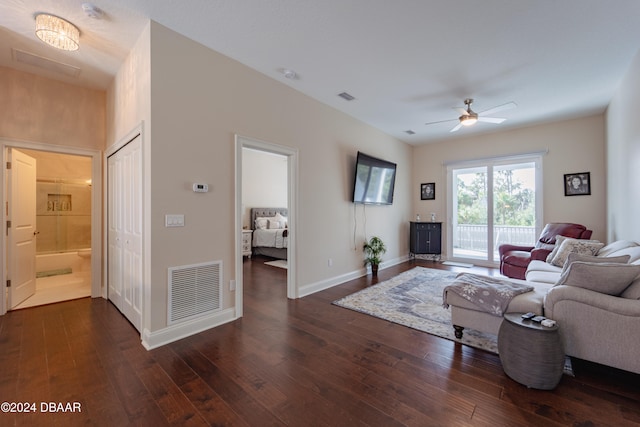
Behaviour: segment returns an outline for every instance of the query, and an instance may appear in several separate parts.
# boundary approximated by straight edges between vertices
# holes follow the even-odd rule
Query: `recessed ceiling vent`
[[[57,73],[72,77],[77,77],[80,75],[81,69],[77,67],[59,62],[34,54],[23,51],[18,49],[12,48],[12,54],[14,61],[45,69]]]
[[[338,96],[348,101],[351,101],[355,99],[356,98],[346,92],[341,92],[343,93],[338,94]]]

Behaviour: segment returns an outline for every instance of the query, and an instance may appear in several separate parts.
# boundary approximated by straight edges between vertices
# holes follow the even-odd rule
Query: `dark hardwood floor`
[[[511,380],[502,372],[499,356],[332,305],[332,301],[377,282],[368,276],[298,300],[286,300],[286,271],[265,265],[260,257],[245,261],[244,318],[148,352],[141,346],[139,335],[108,301],[85,299],[15,311],[0,317],[0,402],[37,403],[37,413],[0,413],[0,425],[205,426],[313,426],[450,426],[619,426],[640,424],[640,376],[580,361],[574,361],[575,377],[564,376],[558,388],[552,391],[531,390]],[[379,282],[417,265],[456,270],[430,261],[412,261],[380,271]],[[42,412],[42,402],[68,403],[79,402],[82,412]],[[474,269],[478,272],[496,274],[494,270]]]

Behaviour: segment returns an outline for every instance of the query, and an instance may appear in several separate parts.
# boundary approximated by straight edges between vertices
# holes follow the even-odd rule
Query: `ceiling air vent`
[[[413,135],[416,133],[412,130],[406,130],[405,133],[409,135]]]
[[[13,58],[15,61],[45,69],[54,72],[68,76],[77,77],[80,75],[81,69],[77,67],[59,62],[27,52],[13,48],[12,53]]]
[[[351,101],[355,99],[354,97],[346,92],[341,92],[343,93],[338,94],[338,96],[348,101]]]

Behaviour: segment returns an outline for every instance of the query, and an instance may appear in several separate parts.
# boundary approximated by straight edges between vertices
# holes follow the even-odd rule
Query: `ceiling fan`
[[[454,108],[462,114],[458,119],[459,123],[449,131],[452,132],[458,131],[463,126],[469,126],[473,125],[477,122],[483,122],[499,124],[506,120],[506,118],[486,117],[497,112],[517,107],[517,104],[513,102],[506,103],[483,111],[479,113],[474,112],[470,107],[474,100],[470,98],[468,98],[463,101],[467,108],[458,107]],[[457,120],[455,119],[426,123],[427,125]]]

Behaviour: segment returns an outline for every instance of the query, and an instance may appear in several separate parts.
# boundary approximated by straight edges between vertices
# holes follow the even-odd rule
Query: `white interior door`
[[[142,164],[141,137],[139,136],[130,142],[108,158],[108,293],[108,297],[136,328],[140,331],[142,319],[142,293],[143,289],[142,246]]]
[[[8,252],[9,262],[8,276],[11,283],[9,290],[9,309],[13,308],[35,293],[36,287],[36,269],[35,265],[36,247],[36,159],[9,147],[8,154],[11,167],[8,171],[8,183],[9,219],[12,225],[8,228],[9,240]]]

